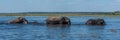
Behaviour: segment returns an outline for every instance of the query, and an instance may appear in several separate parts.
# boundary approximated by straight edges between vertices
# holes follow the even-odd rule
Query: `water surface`
[[[38,25],[32,24],[5,24],[7,21],[12,20],[16,18],[17,18],[17,16],[13,16],[9,17],[5,16],[0,16],[0,20],[1,18],[0,23],[1,23],[0,26],[0,40],[120,40],[120,34],[119,30],[120,32],[120,26],[119,28],[120,24],[120,18],[118,17],[99,17],[87,16],[89,17],[85,16],[69,16],[70,20],[71,18],[72,25],[60,26],[62,25],[49,26],[45,25],[45,21],[47,18],[47,16],[33,16],[35,17],[31,16],[27,16],[25,17],[29,22],[33,22],[36,21],[40,23],[43,23],[41,24],[36,24]],[[107,25],[103,26],[91,26],[85,25],[85,22],[89,19],[91,18],[102,18],[106,21]]]

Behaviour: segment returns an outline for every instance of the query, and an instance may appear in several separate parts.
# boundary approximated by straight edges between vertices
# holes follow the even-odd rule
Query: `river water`
[[[103,17],[87,16],[68,16],[71,20],[72,24],[71,25],[63,26],[59,25],[51,26],[45,25],[45,21],[47,18],[47,16],[28,16],[24,17],[30,22],[32,22],[36,21],[42,24],[7,24],[6,25],[7,21],[12,20],[18,17],[16,16],[0,16],[0,40],[120,40],[120,31],[119,33],[120,29],[120,17]],[[107,25],[103,26],[91,26],[85,25],[85,23],[88,19],[92,19],[90,18],[103,18],[106,22]]]

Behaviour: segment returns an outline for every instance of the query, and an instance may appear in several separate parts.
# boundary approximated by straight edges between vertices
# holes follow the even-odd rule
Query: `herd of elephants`
[[[54,25],[59,24],[66,24],[70,25],[71,23],[71,22],[70,18],[69,18],[65,16],[50,16],[52,17],[48,17],[46,20],[46,24],[50,24]],[[88,25],[105,25],[106,24],[104,20],[105,19],[98,18],[96,19],[88,19],[85,24]],[[23,17],[19,17],[15,19],[7,22],[7,23],[12,24],[28,24],[30,22],[28,20]],[[35,22],[33,23],[37,23],[39,22]]]

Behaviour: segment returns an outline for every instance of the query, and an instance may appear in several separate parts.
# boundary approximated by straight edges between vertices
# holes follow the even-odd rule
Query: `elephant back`
[[[50,16],[52,17],[48,17],[46,20],[46,23],[49,24],[70,24],[70,19],[66,17],[62,16]]]

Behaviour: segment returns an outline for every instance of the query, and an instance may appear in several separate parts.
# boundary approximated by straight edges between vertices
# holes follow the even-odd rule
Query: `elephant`
[[[19,17],[15,19],[8,22],[10,24],[16,24],[14,23],[23,24],[28,24],[28,22],[25,18],[21,17]]]
[[[104,19],[103,19],[97,18],[99,19],[90,19],[85,23],[88,25],[105,25],[105,23]]]
[[[50,16],[52,17],[48,17],[46,20],[46,24],[71,24],[70,18],[63,16],[57,16],[59,17],[55,16]]]

